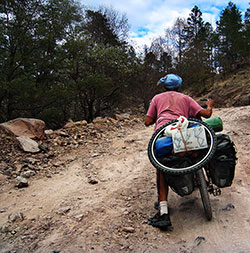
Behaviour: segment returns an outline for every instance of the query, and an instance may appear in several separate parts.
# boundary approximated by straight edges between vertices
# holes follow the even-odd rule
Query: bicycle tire
[[[209,221],[212,219],[212,210],[209,196],[207,188],[207,182],[206,182],[204,174],[203,169],[201,169],[196,172],[196,173],[199,185],[198,185],[201,197],[204,210],[206,217]]]
[[[217,143],[217,139],[214,130],[204,122],[198,119],[190,118],[189,117],[189,122],[195,122],[200,124],[204,127],[207,134],[209,135],[211,143],[207,153],[202,160],[188,167],[178,168],[176,168],[170,167],[159,162],[154,153],[154,147],[156,139],[162,134],[167,126],[173,123],[177,122],[177,120],[173,120],[165,124],[156,131],[152,136],[149,142],[148,147],[148,156],[151,163],[155,168],[160,170],[167,174],[177,175],[190,173],[198,170],[204,166],[213,156],[215,152]]]

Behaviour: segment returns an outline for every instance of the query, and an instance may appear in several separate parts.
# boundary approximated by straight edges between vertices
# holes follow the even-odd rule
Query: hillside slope
[[[215,106],[218,107],[242,106],[250,105],[250,67],[240,71],[231,75],[224,80],[218,77],[212,80],[210,80],[213,84],[208,88],[208,92],[207,92],[202,96],[214,98],[215,102]]]

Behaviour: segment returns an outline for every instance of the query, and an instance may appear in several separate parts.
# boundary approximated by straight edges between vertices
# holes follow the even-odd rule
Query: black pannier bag
[[[194,176],[193,172],[188,174],[182,175],[173,175],[165,174],[166,181],[173,191],[177,193],[178,195],[183,196],[191,194],[194,190],[194,182],[193,178]],[[192,162],[189,157],[178,157],[170,155],[170,156],[159,159],[159,160],[162,164],[170,166],[174,168],[181,168],[191,166]]]
[[[208,167],[212,181],[212,183],[216,185],[217,187],[222,188],[231,186],[234,178],[235,172],[235,168],[237,160],[235,146],[228,135],[224,134],[217,134],[217,144],[216,151],[213,157],[208,164]]]
[[[165,175],[166,180],[168,184],[174,192],[176,192],[178,195],[183,196],[191,194],[194,190],[194,178],[193,180],[194,174],[192,173],[188,173],[190,174],[180,175]]]

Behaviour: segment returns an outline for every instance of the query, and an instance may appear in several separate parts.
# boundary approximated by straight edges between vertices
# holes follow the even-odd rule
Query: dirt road
[[[222,195],[217,197],[211,196],[213,215],[212,221],[206,220],[198,190],[185,197],[180,197],[171,191],[169,200],[171,219],[174,227],[167,231],[162,231],[147,224],[147,219],[156,213],[152,205],[156,199],[155,178],[155,170],[150,163],[147,157],[147,144],[153,132],[153,127],[145,128],[141,123],[133,129],[125,129],[111,138],[93,144],[91,149],[78,149],[64,157],[71,161],[67,166],[60,168],[60,173],[52,176],[32,180],[29,187],[20,190],[7,186],[1,189],[0,224],[2,231],[0,239],[0,252],[95,252],[193,252],[232,252],[245,253],[250,252],[250,203],[249,199],[250,179],[249,155],[250,151],[250,106],[215,110],[214,115],[219,115],[224,123],[224,133],[229,134],[237,146],[238,154],[238,160],[236,173],[233,185],[229,188],[222,189]]]

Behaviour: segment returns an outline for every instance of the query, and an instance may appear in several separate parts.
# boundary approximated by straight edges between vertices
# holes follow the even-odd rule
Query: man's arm
[[[155,100],[155,97],[154,97],[151,102],[148,109],[147,114],[146,112],[145,123],[144,121],[145,126],[149,126],[155,123],[156,121],[157,116],[157,112],[154,100]]]
[[[155,120],[148,116],[146,116],[144,124],[147,126],[149,126],[155,123]]]
[[[198,114],[198,116],[201,116],[205,118],[209,118],[212,114],[212,109],[214,105],[214,101],[211,99],[210,99],[205,103],[207,104],[207,108],[206,109],[202,109]]]

